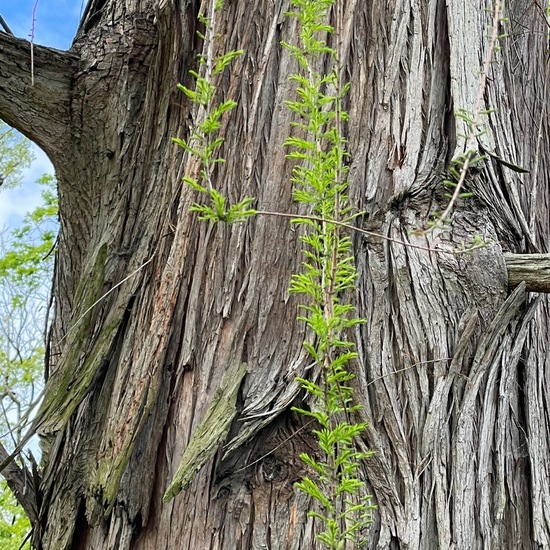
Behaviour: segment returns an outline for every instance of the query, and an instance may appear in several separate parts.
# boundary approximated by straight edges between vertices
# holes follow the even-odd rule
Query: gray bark
[[[206,226],[187,212],[196,195],[180,183],[191,162],[170,140],[187,134],[193,110],[175,84],[187,80],[202,45],[195,35],[198,1],[91,0],[70,53],[57,54],[50,66],[44,49],[42,98],[4,83],[29,80],[28,64],[18,63],[25,43],[0,33],[0,116],[46,148],[56,168],[59,184],[61,227],[54,288],[55,310],[46,396],[35,425],[45,439],[39,517],[35,524],[35,546],[46,549],[117,549],[197,548],[249,550],[316,549],[314,522],[304,516],[309,504],[292,484],[305,473],[297,456],[313,444],[308,428],[289,408],[302,399],[293,378],[312,375],[301,343],[307,335],[296,321],[297,301],[287,291],[290,274],[299,268],[299,243],[285,220],[261,217],[241,226]],[[521,284],[508,296],[504,253],[548,253],[549,228],[548,42],[545,15],[531,1],[519,0],[509,8],[506,38],[492,68],[485,101],[498,110],[488,116],[483,146],[493,153],[466,182],[476,197],[456,205],[450,228],[422,235],[413,232],[446,204],[440,183],[450,158],[461,146],[452,112],[473,106],[491,5],[480,0],[409,3],[346,1],[342,56],[351,86],[349,98],[350,193],[362,227],[385,237],[353,237],[358,268],[357,309],[368,322],[357,329],[356,395],[370,424],[363,443],[377,454],[365,463],[363,473],[378,507],[369,535],[370,549],[543,548],[550,546],[550,435],[548,401],[550,309],[547,297],[532,298]],[[294,212],[289,179],[292,166],[281,144],[291,131],[291,116],[282,103],[293,92],[287,78],[294,64],[278,44],[296,37],[295,22],[284,17],[287,1],[226,2],[220,52],[243,47],[247,53],[223,75],[218,92],[239,102],[224,126],[226,163],[216,175],[220,191],[233,199],[255,195],[260,210]],[[161,500],[191,439],[214,401],[225,371],[247,363],[228,437],[182,493],[164,505]],[[479,235],[491,244],[470,254],[453,255],[452,250]],[[497,156],[530,171],[517,174],[498,161]],[[43,100],[45,106],[37,121],[31,114]],[[422,247],[404,247],[397,240]]]
[[[69,137],[66,128],[69,123],[71,80],[76,70],[77,58],[69,53],[33,45],[33,61],[31,65],[31,43],[2,33],[0,44],[0,54],[2,61],[0,68],[0,111],[5,122],[16,127],[30,139],[34,141],[49,155],[56,158],[61,162],[67,150],[67,144],[65,140]]]
[[[519,285],[523,280],[526,284],[526,290],[533,292],[550,292],[550,255],[546,254],[504,254],[508,276],[508,287],[512,289]]]
[[[10,489],[23,509],[31,524],[35,524],[38,520],[37,489],[36,484],[36,480],[24,465],[20,465],[10,458],[8,453],[4,446],[0,443],[0,461],[10,460],[2,470],[2,473]]]

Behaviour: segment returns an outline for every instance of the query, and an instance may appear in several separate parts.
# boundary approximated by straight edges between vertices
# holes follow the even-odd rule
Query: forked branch
[[[71,82],[76,66],[77,58],[70,53],[34,45],[34,86],[31,81],[31,54],[29,42],[1,32],[0,34],[0,118],[39,145],[53,159],[59,158],[69,138],[69,129]]]

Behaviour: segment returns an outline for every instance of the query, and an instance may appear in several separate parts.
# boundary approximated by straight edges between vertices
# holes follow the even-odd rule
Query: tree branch
[[[38,513],[36,495],[36,490],[34,486],[34,482],[29,471],[25,467],[21,468],[14,460],[11,460],[2,471],[2,475],[19,503],[23,508],[29,519],[32,525],[36,525],[38,518]],[[3,462],[10,457],[4,446],[0,443],[0,462]]]
[[[52,158],[58,157],[69,137],[69,125],[72,76],[76,68],[77,58],[70,53],[34,45],[34,66],[35,84],[31,86],[31,46],[29,42],[6,34],[0,33],[0,109],[0,118],[38,144]]]
[[[523,281],[525,281],[527,291],[534,292],[550,293],[550,254],[517,254],[505,253],[504,257],[508,273],[508,286],[510,290],[516,287]]]
[[[2,16],[1,14],[0,16],[0,24],[6,33],[7,33],[13,36],[13,33]]]

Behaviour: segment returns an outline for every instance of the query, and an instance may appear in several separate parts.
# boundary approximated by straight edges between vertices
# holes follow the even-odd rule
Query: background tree
[[[241,226],[204,226],[187,212],[196,195],[180,183],[194,161],[173,147],[172,136],[186,137],[192,109],[175,84],[185,82],[203,45],[195,33],[199,1],[90,0],[69,53],[34,47],[34,84],[31,88],[29,43],[0,33],[0,117],[38,143],[51,158],[58,176],[61,226],[54,285],[55,315],[49,342],[46,395],[34,428],[44,436],[44,463],[36,494],[35,541],[37,548],[315,548],[312,520],[303,519],[309,504],[292,484],[304,474],[298,453],[311,448],[311,437],[289,406],[302,400],[294,377],[311,375],[302,345],[305,335],[295,322],[296,300],[287,293],[290,274],[298,270],[299,245],[285,220],[260,218]],[[548,387],[550,310],[547,299],[528,295],[521,286],[509,296],[503,252],[549,251],[548,52],[546,7],[526,0],[512,3],[503,28],[508,34],[491,72],[484,100],[491,113],[480,146],[492,153],[468,179],[468,187],[476,196],[455,208],[451,227],[424,234],[412,233],[447,203],[440,183],[451,157],[464,146],[453,112],[473,110],[493,4],[479,0],[394,4],[348,0],[344,6],[344,28],[340,46],[349,84],[350,198],[362,215],[357,224],[386,238],[353,238],[359,273],[357,312],[369,322],[356,329],[359,340],[356,387],[369,428],[365,444],[378,452],[365,463],[365,475],[379,508],[370,535],[370,548],[544,547],[550,544]],[[233,199],[254,195],[261,210],[294,211],[289,183],[292,166],[281,145],[291,131],[291,114],[282,105],[291,93],[287,76],[294,64],[278,43],[296,36],[295,22],[283,17],[287,1],[227,2],[216,47],[222,52],[244,48],[246,53],[225,71],[217,92],[240,103],[225,121],[224,165],[217,172],[220,191]],[[238,386],[237,413],[225,442],[181,494],[167,504],[160,502],[190,439],[217,393],[226,371]],[[478,235],[492,244],[471,255],[453,256],[452,249]],[[500,159],[529,170],[526,175],[509,169]],[[235,378],[242,363],[248,364],[244,379]],[[396,239],[425,248],[405,248]]]
[[[43,176],[40,181],[45,187],[43,194],[44,203],[24,218],[22,224],[15,230],[3,230],[0,236],[0,421],[1,442],[5,449],[13,450],[19,443],[42,386],[46,315],[53,263],[53,243],[57,232],[56,223],[57,202],[52,176]],[[2,123],[0,127],[0,178],[6,183],[3,189],[21,184],[23,169],[29,166],[32,156],[29,141]],[[18,550],[30,531],[30,524],[23,510],[17,503],[6,483],[3,479],[0,488],[0,548]]]
[[[8,187],[12,187],[20,183],[21,174],[21,170],[29,166],[32,159],[32,155],[30,149],[30,143],[26,140],[17,132],[1,121],[0,122],[0,186]]]

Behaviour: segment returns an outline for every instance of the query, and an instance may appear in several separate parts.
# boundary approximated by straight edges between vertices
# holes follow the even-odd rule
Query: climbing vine
[[[308,512],[324,526],[316,537],[329,549],[340,549],[348,539],[360,546],[364,541],[364,528],[370,522],[371,500],[361,476],[361,463],[372,453],[359,450],[355,441],[367,427],[366,423],[353,421],[358,407],[353,400],[351,364],[357,355],[352,341],[347,338],[351,328],[364,321],[356,317],[352,299],[356,276],[349,226],[354,217],[347,195],[347,152],[341,126],[348,116],[341,106],[348,88],[340,79],[338,52],[322,37],[336,33],[337,42],[341,18],[340,7],[336,9],[336,30],[329,23],[329,12],[335,5],[335,0],[290,0],[293,10],[286,15],[297,19],[300,27],[298,44],[282,43],[297,63],[298,70],[288,77],[296,86],[296,98],[285,103],[296,116],[293,135],[287,138],[288,158],[295,162],[292,177],[294,200],[307,207],[307,215],[292,217],[291,223],[302,228],[302,270],[291,277],[290,291],[305,297],[298,320],[306,324],[309,336],[304,345],[316,367],[311,378],[298,378],[297,381],[309,396],[310,407],[295,407],[295,411],[314,420],[317,426],[312,431],[319,449],[315,454],[302,453],[301,458],[311,472],[295,485],[310,497],[318,504]],[[216,35],[216,20],[223,4],[212,1],[208,18],[203,12],[198,16],[206,31],[199,36],[205,41],[204,55],[199,58],[199,70],[190,72],[196,84],[193,89],[180,85],[180,89],[195,105],[197,123],[186,140],[177,137],[174,141],[198,161],[197,173],[184,175],[183,181],[207,199],[190,207],[203,221],[232,223],[241,222],[254,215],[271,214],[251,208],[254,198],[246,198],[231,206],[214,185],[213,171],[216,164],[225,162],[217,153],[224,139],[219,135],[222,116],[237,105],[231,98],[217,104],[217,78],[230,63],[244,52],[237,50],[214,57],[212,43]],[[324,70],[325,60],[332,69]]]
[[[355,422],[353,417],[358,408],[353,399],[351,364],[357,355],[353,343],[347,337],[351,328],[364,321],[356,317],[351,298],[357,276],[349,233],[334,221],[350,225],[354,215],[347,196],[346,142],[342,133],[342,122],[348,118],[341,104],[349,86],[341,84],[338,53],[322,37],[335,31],[327,22],[329,10],[335,5],[334,0],[290,0],[294,10],[286,15],[297,19],[300,26],[298,45],[283,44],[297,61],[299,71],[289,76],[296,84],[296,100],[287,101],[287,106],[298,116],[296,136],[287,138],[286,144],[291,150],[287,157],[299,161],[293,170],[294,200],[308,206],[308,211],[319,219],[296,218],[293,222],[304,226],[302,272],[292,276],[290,291],[306,296],[299,319],[305,323],[313,337],[311,341],[304,344],[319,372],[319,381],[298,377],[298,381],[311,398],[312,409],[296,408],[301,414],[315,418],[319,427],[313,430],[321,456],[302,453],[301,458],[314,474],[297,483],[297,487],[319,503],[321,511],[308,512],[323,524],[324,530],[316,535],[329,549],[342,548],[346,540],[351,540],[357,545],[364,543],[364,529],[370,521],[371,498],[360,475],[361,463],[372,453],[358,450],[356,441],[368,424]],[[339,42],[340,9],[336,6],[336,42]],[[327,56],[332,62],[332,70],[323,70]]]

